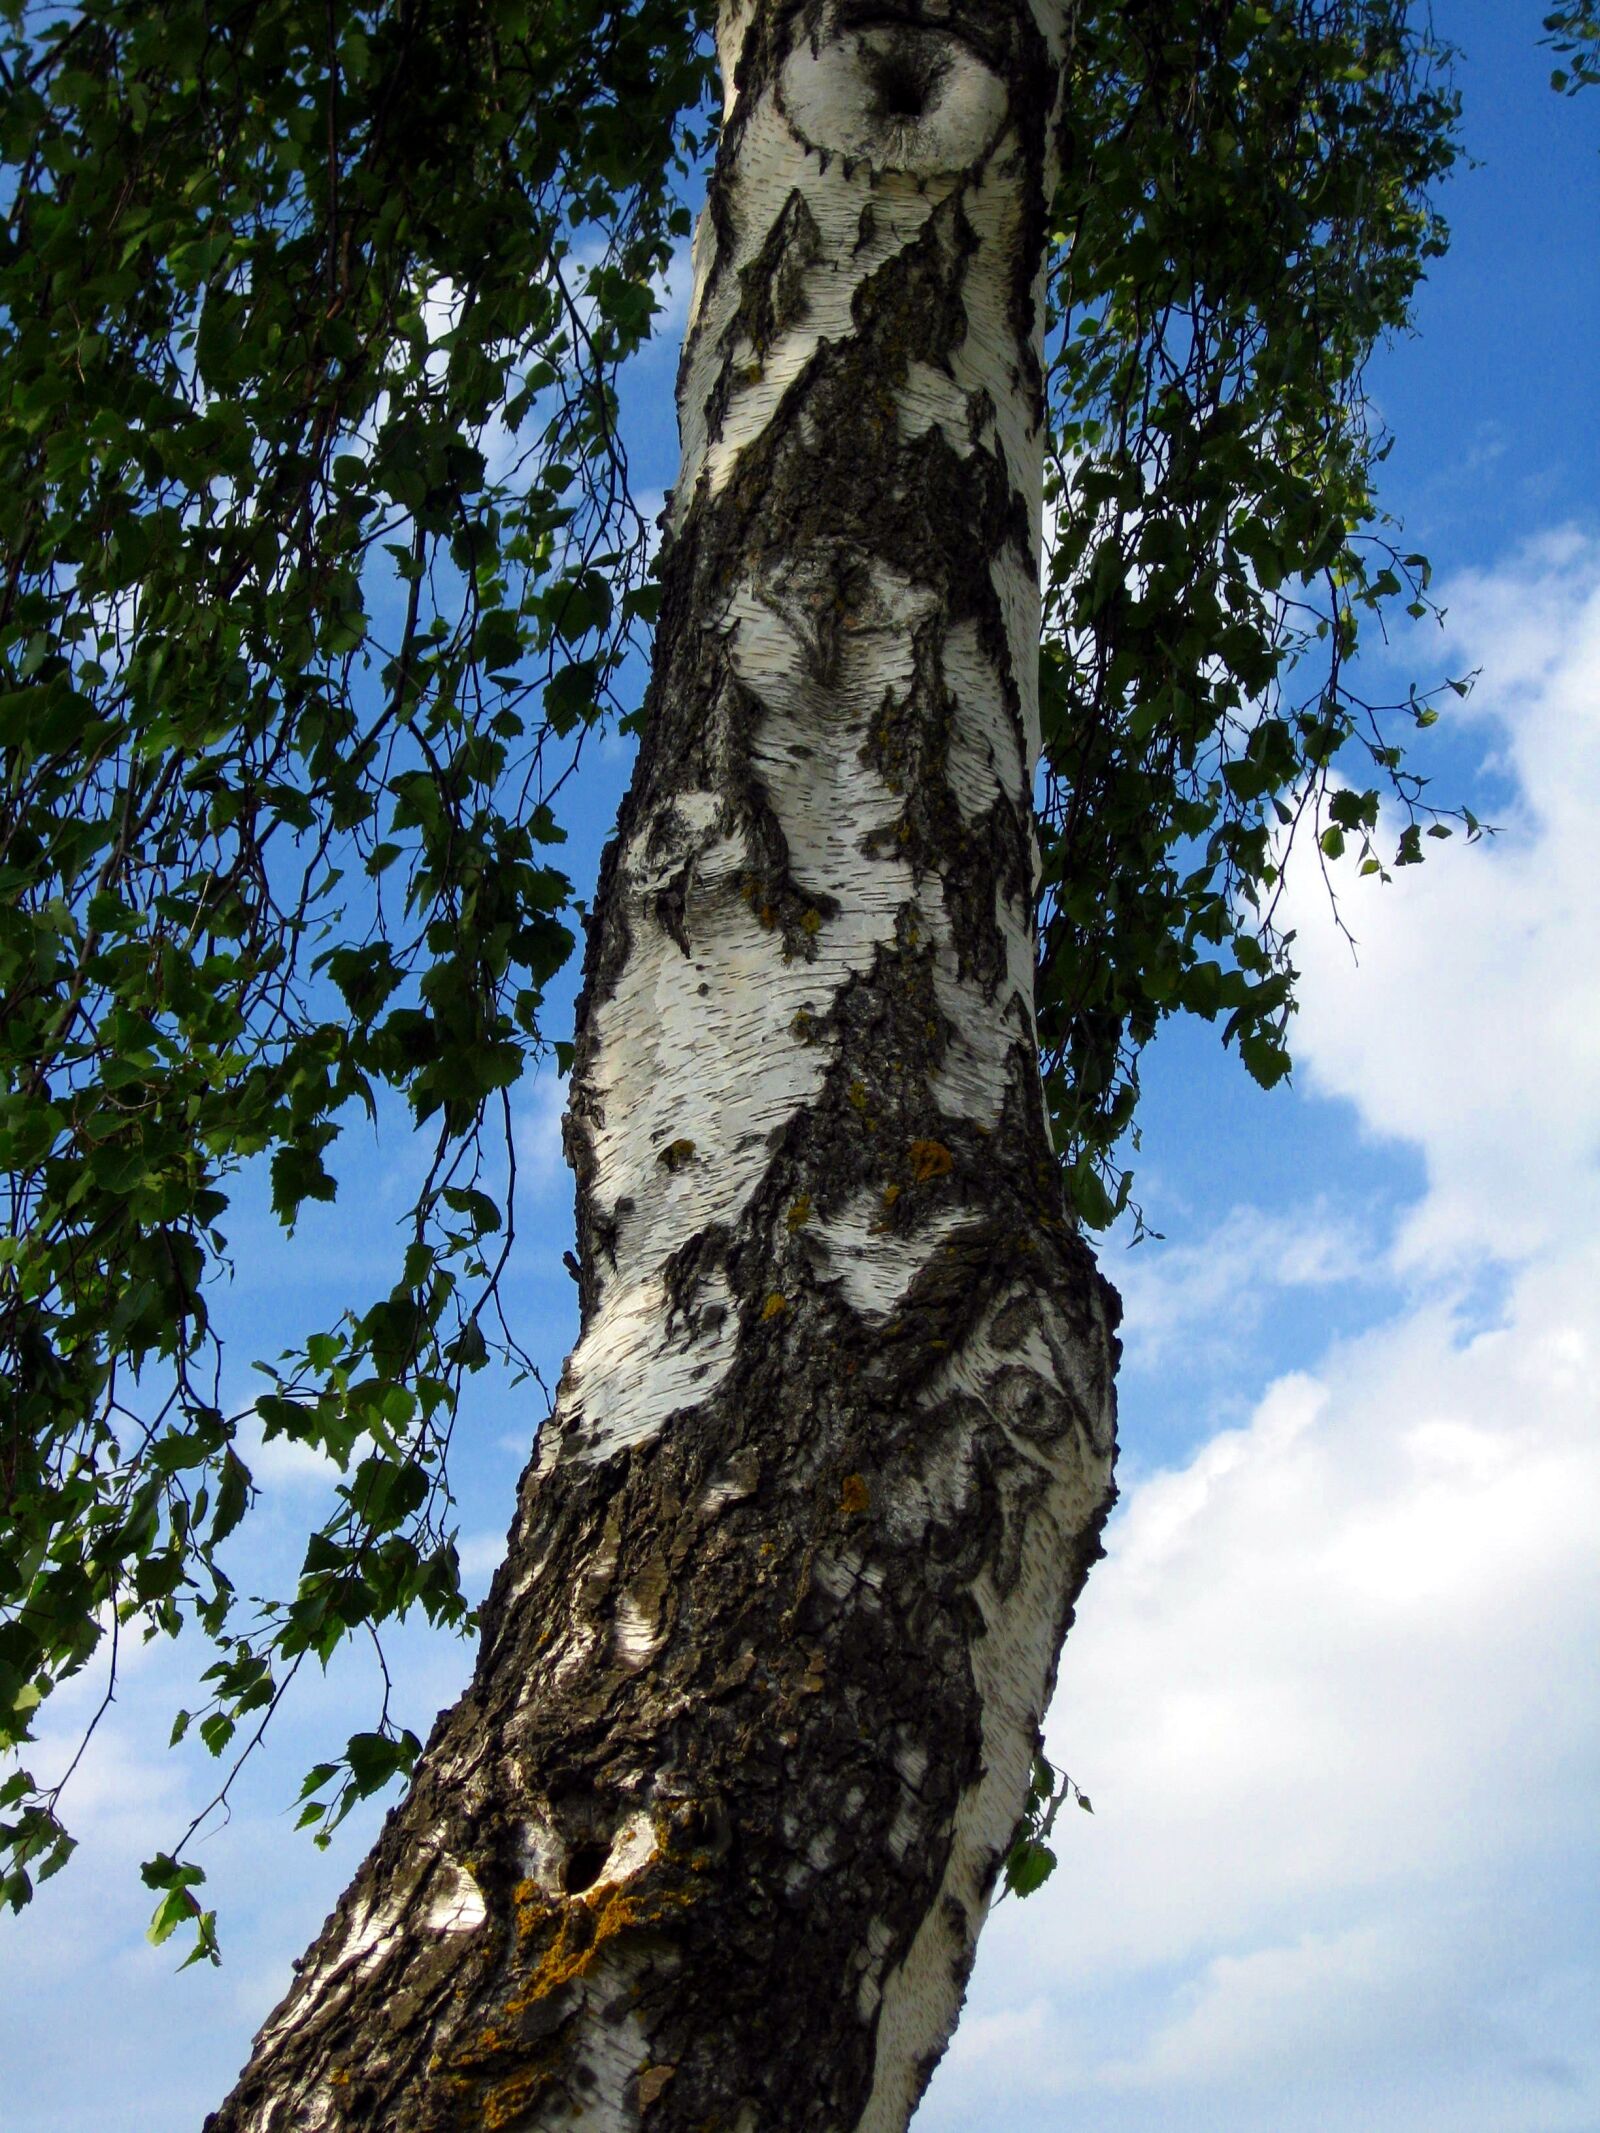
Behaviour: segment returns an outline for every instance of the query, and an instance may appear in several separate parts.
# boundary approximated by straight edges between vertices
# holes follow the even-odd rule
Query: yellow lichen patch
[[[337,2087],[349,2086],[353,2078],[348,2069],[340,2067],[333,2070],[329,2077],[330,2085]]]
[[[653,1927],[692,1901],[688,1891],[677,1889],[657,1889],[648,1895],[626,1895],[602,1883],[565,1906],[551,1942],[516,1996],[505,2003],[505,2012],[512,2017],[589,1972],[605,1945],[627,1931]]]
[[[762,1308],[761,1317],[763,1321],[769,1321],[783,1314],[788,1308],[788,1301],[780,1292],[772,1292],[767,1298]]]
[[[801,1193],[790,1206],[785,1217],[786,1227],[790,1233],[798,1232],[809,1221],[812,1210],[811,1196]]]
[[[584,1905],[575,1905],[561,1920],[561,1924],[521,1992],[507,2004],[507,2013],[516,2014],[588,1972],[604,1939],[620,1930],[629,1920],[621,1915],[608,1920],[605,1934],[600,1933],[600,1922]],[[627,1908],[630,1899],[612,1899],[615,1904]]]
[[[513,1888],[512,1897],[519,1940],[525,1944],[543,1923],[557,1915],[557,1906],[551,1902],[540,1885],[531,1880],[522,1880]]]
[[[514,2047],[514,2042],[492,2024],[484,2029],[473,2043],[454,2052],[449,2063],[453,2070],[469,2070],[489,2060],[501,2057]]]
[[[859,1111],[864,1111],[868,1100],[867,1091],[864,1084],[858,1079],[850,1084],[846,1092],[849,1102]]]
[[[806,1008],[800,1008],[796,1013],[791,1023],[791,1032],[799,1041],[808,1042],[812,1038],[814,1018]]]
[[[553,2078],[549,2057],[520,2069],[488,2090],[481,2098],[481,2122],[485,2127],[495,2130],[514,2127],[523,2122],[527,2113]]]
[[[779,915],[777,909],[770,904],[764,904],[761,908],[759,914],[759,922],[765,930],[773,930],[777,924]]]
[[[647,2065],[640,2069],[637,2082],[638,2105],[641,2110],[647,2109],[658,2100],[676,2072],[676,2066],[672,2064]]]
[[[809,908],[802,913],[800,924],[803,931],[809,935],[814,935],[820,931],[822,921],[820,913],[814,909]]]
[[[693,1158],[696,1145],[692,1139],[680,1138],[674,1140],[658,1151],[657,1161],[671,1172],[677,1172]]]
[[[925,1183],[937,1177],[949,1174],[954,1167],[954,1159],[950,1150],[943,1144],[935,1140],[917,1140],[911,1144],[908,1154],[914,1180],[918,1183]]]
[[[893,1206],[901,1195],[902,1188],[898,1183],[892,1182],[885,1187],[883,1195],[884,1204],[889,1207]]]
[[[846,1477],[842,1486],[840,1500],[840,1511],[847,1516],[858,1516],[864,1514],[870,1506],[870,1490],[864,1477],[857,1472]]]

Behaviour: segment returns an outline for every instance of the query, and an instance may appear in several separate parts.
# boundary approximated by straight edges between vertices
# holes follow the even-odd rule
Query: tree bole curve
[[[1111,1502],[1116,1303],[1066,1216],[1040,1093],[1032,1001],[1041,392],[1038,294],[1063,22],[1046,0],[930,0],[874,9],[747,0],[722,12],[726,123],[697,246],[695,296],[678,387],[685,462],[672,506],[648,721],[591,921],[567,1134],[577,1180],[582,1332],[526,1476],[471,1688],[435,1728],[410,1790],[308,1956],[209,2133],[584,2127],[611,2133],[901,2133],[953,2028],[978,1933],[1017,1820],[1061,1641]]]

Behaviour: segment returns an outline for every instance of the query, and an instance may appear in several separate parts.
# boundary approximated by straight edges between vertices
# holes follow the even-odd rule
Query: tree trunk
[[[1041,1100],[1031,996],[1041,422],[1039,285],[1060,64],[1061,0],[734,0],[719,25],[728,115],[697,247],[695,305],[678,387],[683,445],[646,733],[590,925],[568,1135],[578,1186],[582,1333],[526,1477],[471,1689],[436,1728],[407,1797],[305,1960],[211,2133],[585,2126],[683,2133],[900,2133],[953,2029],[979,1929],[1017,1822],[1060,1643],[1111,1501],[1115,1300],[1066,1217]]]

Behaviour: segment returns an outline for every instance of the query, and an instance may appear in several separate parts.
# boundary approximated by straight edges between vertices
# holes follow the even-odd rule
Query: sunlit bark
[[[744,0],[723,10],[726,127],[697,246],[695,302],[678,386],[683,440],[646,737],[595,901],[572,1085],[569,1150],[577,1176],[583,1331],[526,1478],[472,1687],[435,1731],[409,1794],[305,1961],[212,2133],[567,2125],[673,2133],[899,2133],[953,2029],[976,1938],[1017,1820],[1061,1639],[1111,1498],[1114,1301],[1065,1217],[1041,1102],[1033,1025],[1031,924],[1041,459],[1038,297],[1063,32],[1060,0],[917,0],[876,8]]]

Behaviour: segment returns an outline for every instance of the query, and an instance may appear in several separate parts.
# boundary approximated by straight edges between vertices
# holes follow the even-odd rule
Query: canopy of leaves
[[[1561,64],[1551,71],[1551,86],[1559,93],[1571,95],[1586,87],[1600,85],[1600,0],[1568,0],[1566,4],[1547,13],[1543,19],[1543,42],[1554,50]]]
[[[1123,0],[1084,9],[1074,48],[1067,166],[1055,208],[1050,279],[1051,542],[1042,669],[1045,769],[1039,999],[1047,1092],[1079,1214],[1102,1227],[1129,1203],[1140,1051],[1164,1018],[1180,1011],[1215,1020],[1262,1085],[1286,1075],[1295,969],[1273,916],[1286,848],[1308,834],[1331,863],[1349,847],[1364,873],[1385,866],[1375,843],[1382,799],[1397,799],[1404,819],[1394,863],[1418,860],[1422,834],[1448,835],[1378,708],[1355,696],[1347,676],[1360,633],[1397,608],[1426,613],[1427,561],[1396,549],[1373,490],[1384,447],[1362,395],[1362,365],[1377,340],[1404,325],[1414,286],[1445,240],[1428,192],[1453,161],[1456,105],[1434,51],[1400,0],[1233,6],[1222,0]],[[1417,695],[1390,712],[1402,730],[1430,725],[1436,710]]]
[[[0,11],[4,186],[0,266],[0,1132],[9,1206],[0,1251],[0,1746],[24,1743],[38,1704],[131,1617],[169,1634],[193,1618],[219,1646],[202,1733],[215,1754],[264,1717],[303,1656],[415,1605],[446,1622],[466,1615],[447,1527],[444,1458],[461,1377],[486,1359],[495,1282],[510,1240],[506,1158],[483,1143],[542,1035],[541,993],[572,947],[551,804],[651,595],[616,429],[615,369],[649,331],[658,280],[690,225],[680,197],[708,78],[699,21],[690,0],[562,1],[92,0],[72,12],[9,1]],[[372,1110],[388,1088],[434,1136],[434,1159],[395,1249],[392,1287],[276,1364],[261,1423],[327,1452],[348,1474],[337,1515],[311,1538],[297,1592],[242,1628],[217,1550],[248,1509],[252,1484],[223,1403],[207,1293],[225,1263],[230,1179],[264,1162],[282,1222],[336,1191],[332,1152],[351,1104]],[[54,1796],[15,1769],[0,1792],[12,1904],[67,1854]],[[342,1796],[388,1778],[368,1754]]]
[[[218,1757],[247,1752],[302,1662],[417,1606],[446,1624],[467,1619],[450,1529],[446,1456],[463,1377],[510,1344],[494,1296],[513,1230],[506,1091],[548,1045],[540,1003],[571,945],[558,801],[653,593],[616,428],[616,368],[647,334],[709,121],[708,26],[698,0],[94,0],[71,12],[0,0],[0,1129],[10,1201],[0,1252],[0,1747],[22,1747],[41,1701],[128,1627],[214,1639],[209,1706],[190,1723]],[[1072,49],[1066,170],[1052,213],[1048,363],[1053,538],[1046,601],[1040,999],[1047,1085],[1074,1204],[1095,1225],[1127,1204],[1140,1049],[1168,1013],[1217,1014],[1258,1080],[1280,1077],[1294,972],[1272,916],[1284,842],[1301,830],[1370,868],[1382,796],[1408,810],[1399,863],[1440,823],[1347,669],[1361,629],[1396,604],[1422,610],[1427,565],[1386,540],[1360,368],[1443,241],[1427,192],[1451,161],[1455,105],[1400,0],[1084,0]],[[340,1131],[395,1099],[430,1136],[431,1161],[396,1245],[392,1284],[272,1364],[260,1425],[329,1454],[346,1478],[291,1596],[243,1609],[218,1553],[253,1501],[207,1301],[229,1261],[224,1225],[243,1165],[266,1165],[281,1221],[336,1195]],[[0,1788],[0,1892],[17,1907],[71,1849],[50,1784],[17,1767]],[[385,1713],[307,1778],[302,1818],[319,1832],[416,1753]],[[181,1840],[147,1867],[162,1939],[184,1921],[216,1947]]]

